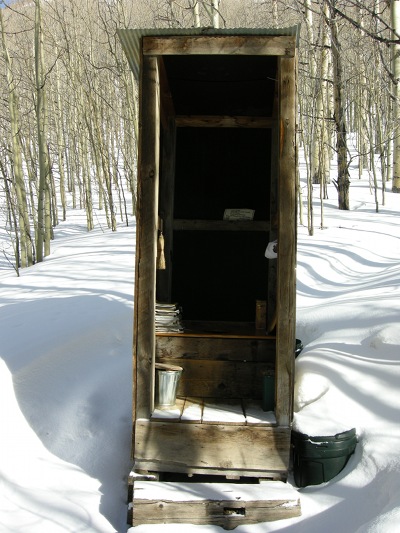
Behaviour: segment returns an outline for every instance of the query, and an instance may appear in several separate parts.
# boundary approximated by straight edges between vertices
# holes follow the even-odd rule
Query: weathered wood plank
[[[290,454],[290,439],[291,433],[289,428],[272,427],[215,425],[211,424],[192,424],[164,422],[154,422],[140,419],[136,421],[135,454],[135,464],[138,469],[172,472],[236,474],[268,478],[269,473],[286,477]]]
[[[269,241],[275,241],[278,237],[278,217],[277,213],[278,207],[278,193],[279,159],[279,124],[277,120],[276,125],[272,130],[271,137],[271,172],[270,195],[270,210],[271,228],[269,236]],[[268,260],[268,292],[267,321],[267,333],[271,333],[274,329],[276,325],[277,299],[277,260]],[[276,83],[274,102],[274,117],[278,117],[279,104],[279,96],[278,79]]]
[[[199,337],[197,336],[191,337],[184,334],[170,335],[165,334],[157,335],[156,342],[156,355],[159,360],[165,362],[165,358],[193,359],[234,360],[268,362],[273,363],[275,359],[275,340],[250,339],[242,338],[230,339],[232,338],[213,338],[206,336]]]
[[[133,526],[144,524],[169,523],[211,524],[218,525],[226,529],[232,529],[242,524],[251,524],[293,517],[301,515],[300,501],[297,492],[292,488],[284,483],[277,481],[271,481],[264,484],[202,483],[179,483],[138,481],[134,483],[133,506]]]
[[[268,335],[265,331],[255,328],[255,322],[210,321],[192,321],[184,320],[184,333],[157,333],[157,335],[187,337],[205,337],[214,338],[249,339],[258,339],[274,341],[277,337],[274,335]]]
[[[261,330],[255,328],[255,321],[251,322],[214,321],[185,321],[185,331],[189,334],[204,334],[215,337],[246,338],[268,339],[275,340],[275,335],[268,335]]]
[[[279,199],[278,223],[279,231],[277,277],[277,365],[276,369],[277,377],[276,384],[278,392],[276,410],[277,421],[281,425],[290,425],[293,416],[294,362],[295,332],[296,263],[296,195],[295,191],[296,183],[296,80],[295,59],[281,58],[279,62],[280,99],[280,174],[278,195]]]
[[[177,127],[209,127],[222,128],[226,127],[253,128],[273,128],[277,121],[269,117],[241,116],[229,116],[207,115],[177,115],[175,121]]]
[[[148,36],[143,38],[143,54],[152,56],[163,55],[217,55],[221,54],[232,55],[268,55],[294,57],[296,46],[296,36],[282,36],[276,35],[260,36],[252,35],[250,39],[248,36],[231,36],[213,35],[211,39],[210,36],[191,36],[182,36],[170,37],[156,36],[152,37]]]
[[[262,377],[264,373],[273,371],[273,363],[264,363],[237,361],[223,361],[179,359],[171,359],[170,362],[183,368],[183,372],[178,385],[177,391],[177,395],[181,397],[191,396],[209,398],[224,398],[228,399],[243,398],[256,398],[260,399],[262,395]]]
[[[158,208],[159,166],[159,107],[159,81],[157,60],[150,57],[143,58],[141,77],[140,134],[140,143],[138,167],[137,229],[135,307],[134,330],[135,334],[134,351],[134,395],[134,418],[148,416],[153,408],[153,386],[155,339],[154,311],[155,305],[155,276]]]
[[[168,77],[165,69],[165,65],[162,57],[158,57],[158,64],[160,80],[160,94],[161,104],[160,108],[161,110],[160,116],[163,128],[168,130],[168,122],[170,118],[175,116],[174,102],[172,96],[169,85]]]

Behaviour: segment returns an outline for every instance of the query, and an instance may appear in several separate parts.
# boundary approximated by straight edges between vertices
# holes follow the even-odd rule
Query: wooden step
[[[289,485],[280,481],[271,481],[247,484],[243,483],[227,483],[167,482],[135,480],[133,484],[132,519],[132,525],[174,523],[180,524],[217,525],[227,530],[231,530],[242,524],[251,524],[295,517],[301,515],[300,502],[297,491]]]
[[[242,477],[272,478],[286,481],[290,457],[290,449],[291,429],[286,427],[248,425],[177,423],[137,419],[135,425],[135,468],[140,470],[194,474],[223,475],[236,475]]]

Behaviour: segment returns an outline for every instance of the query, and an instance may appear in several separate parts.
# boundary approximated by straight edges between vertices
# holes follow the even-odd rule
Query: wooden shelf
[[[173,230],[200,231],[244,231],[265,232],[269,232],[271,228],[271,225],[269,221],[251,220],[253,221],[245,220],[203,220],[179,219],[175,219],[173,223]]]
[[[271,128],[277,125],[277,120],[272,117],[244,116],[211,115],[176,115],[175,120],[176,126],[181,127],[227,127],[231,128],[235,127],[246,128]]]
[[[266,333],[266,329],[256,329],[254,323],[240,322],[217,322],[195,321],[184,321],[184,332],[157,332],[155,336],[171,337],[175,336],[180,337],[195,337],[218,338],[243,339],[268,339],[275,340],[277,336]]]

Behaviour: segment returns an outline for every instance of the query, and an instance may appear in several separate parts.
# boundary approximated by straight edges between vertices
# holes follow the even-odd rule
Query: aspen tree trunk
[[[357,141],[358,163],[358,169],[359,179],[362,179],[363,170],[368,168],[367,161],[367,144],[365,124],[366,123],[365,112],[365,107],[366,103],[365,96],[365,82],[366,84],[365,72],[360,74],[360,82],[357,95],[358,102],[357,121],[356,132],[357,130]]]
[[[21,144],[24,158],[25,162],[28,181],[30,204],[30,210],[32,213],[36,213],[36,203],[37,179],[36,164],[37,159],[34,147],[34,142],[31,137],[30,129],[21,140]],[[33,217],[34,234],[36,235],[37,223],[37,219],[36,214]],[[32,244],[33,247],[33,241]]]
[[[33,264],[33,251],[29,220],[29,214],[22,162],[22,148],[20,136],[20,125],[18,109],[18,101],[16,92],[15,81],[12,73],[11,64],[11,60],[8,51],[6,40],[2,10],[0,8],[0,22],[2,41],[2,46],[6,69],[6,75],[8,87],[8,101],[10,118],[14,181],[14,186],[16,193],[18,208],[18,217],[20,237],[19,238],[20,249],[17,253],[17,259],[19,259],[19,266],[26,267]]]
[[[0,169],[3,176],[4,184],[4,190],[6,195],[6,199],[8,208],[8,216],[10,228],[14,230],[14,240],[12,240],[12,244],[13,248],[15,265],[13,265],[18,277],[19,275],[19,268],[21,263],[20,258],[20,241],[18,227],[17,217],[16,212],[16,208],[11,190],[10,189],[9,182],[11,182],[6,167],[1,158],[0,159]]]
[[[309,144],[306,142],[304,130],[305,130],[304,119],[303,120],[304,115],[303,106],[303,100],[299,100],[300,116],[300,129],[303,143],[307,174],[307,207],[308,205],[307,213],[308,231],[310,236],[314,235],[313,214],[313,197],[312,199],[313,186],[311,176],[310,162],[311,158],[308,152],[309,148]]]
[[[76,158],[76,154],[74,149],[72,149],[73,146],[77,146],[77,139],[76,135],[75,124],[71,124],[69,128],[68,136],[70,149],[68,150],[67,165],[68,186],[68,190],[71,194],[72,200],[72,206],[75,210],[77,206],[76,179],[77,171]],[[75,123],[75,112],[70,117],[71,123]]]
[[[219,28],[220,26],[220,19],[219,6],[220,0],[211,0],[210,4],[206,3],[208,2],[203,2],[204,9],[206,10],[208,16],[209,16],[211,24],[213,28]],[[201,26],[200,22],[199,24],[199,28]],[[198,23],[201,20],[197,20]]]
[[[381,178],[382,203],[383,207],[385,205],[386,175],[387,171],[386,166],[386,158],[387,144],[385,141],[385,127],[381,115],[382,104],[385,102],[386,98],[380,98],[378,83],[374,83],[374,95],[376,111],[375,113],[377,125],[376,129],[377,135],[377,143],[379,151]],[[382,77],[382,65],[376,44],[374,44],[374,54],[376,81],[380,80]],[[375,31],[377,35],[380,30],[380,23],[378,18],[375,19]],[[379,12],[380,3],[379,0],[375,0],[375,13]],[[370,112],[370,119],[372,122],[372,115]]]
[[[357,148],[359,161],[358,163],[359,179],[361,179],[364,169],[368,169],[368,159],[367,155],[368,149],[368,141],[369,135],[367,129],[368,116],[366,116],[367,112],[367,87],[368,83],[366,73],[367,68],[363,60],[361,61],[362,67],[360,74],[360,79],[357,96],[357,125],[356,129],[357,133]],[[362,27],[364,23],[364,6],[359,6],[359,21]],[[365,36],[365,32],[362,30],[359,31],[361,39]]]
[[[336,145],[338,168],[337,188],[338,192],[338,207],[342,210],[349,210],[349,192],[350,184],[348,167],[347,148],[347,136],[346,123],[344,109],[343,82],[341,48],[338,36],[336,16],[333,7],[337,0],[330,1],[330,10],[328,22],[330,28],[332,57],[333,79],[334,101],[334,118],[336,129]]]
[[[212,0],[212,9],[213,13],[212,20],[212,24],[214,28],[219,28],[220,26],[219,6],[220,0]]]
[[[394,148],[393,150],[394,143],[392,138],[391,137],[387,143],[386,162],[386,180],[384,181],[388,182],[392,179],[393,171],[393,154]]]
[[[93,210],[93,200],[90,168],[89,151],[87,137],[82,135],[81,142],[82,164],[82,175],[83,185],[84,201],[86,216],[87,226],[87,230],[90,231],[94,229]]]
[[[120,104],[118,108],[119,115],[119,119],[115,127],[115,134],[112,138],[117,144],[123,163],[123,174],[128,184],[132,199],[132,210],[134,215],[136,210],[136,182],[134,168],[136,157],[136,150],[138,134],[138,111],[136,101],[136,86],[133,74],[131,70],[126,68],[125,58],[121,60],[120,49],[115,46],[110,46],[110,50],[118,70],[119,92],[121,93]],[[127,12],[122,2],[118,1],[116,5],[116,11],[113,11],[115,19],[115,27],[123,27],[127,25]],[[200,26],[200,13],[198,0],[192,0],[191,3],[193,11],[194,21],[194,27]],[[111,154],[112,155],[114,168],[117,169],[117,163],[114,159],[114,148]],[[110,31],[105,23],[105,32]],[[126,201],[124,195],[124,206],[126,212]],[[116,43],[113,39],[110,39],[110,42]]]
[[[135,85],[132,71],[130,71],[128,80],[124,78],[125,97],[127,104],[127,112],[128,116],[125,120],[124,133],[124,173],[127,178],[132,199],[132,213],[136,214],[136,205],[137,201],[136,192],[136,176],[134,170],[134,163],[137,157],[137,153],[136,149],[138,136],[138,111],[136,103],[135,93],[134,89]],[[128,133],[127,124],[131,128],[133,123],[134,129],[134,140],[132,134]]]
[[[194,26],[197,27],[201,27],[200,12],[199,5],[199,1],[195,0],[195,3],[193,8],[194,20]]]
[[[58,63],[56,65],[56,93],[55,98],[57,103],[58,113],[57,111],[56,130],[58,161],[58,165],[60,180],[60,197],[62,209],[62,220],[66,221],[66,210],[67,208],[65,184],[66,180],[65,173],[65,145],[64,118],[64,113],[61,95],[62,94],[61,89],[60,75]]]
[[[318,155],[317,167],[312,182],[320,184],[320,194],[321,200],[327,198],[327,183],[330,183],[330,164],[329,143],[327,121],[326,119],[329,115],[329,101],[328,86],[329,62],[331,43],[328,28],[325,22],[322,29],[322,45],[319,75],[318,77],[319,81],[318,90],[316,96],[316,115],[317,119],[316,130],[316,148]],[[328,14],[328,6],[324,3],[324,22]],[[323,224],[323,205],[321,202],[321,227]]]
[[[307,35],[307,39],[309,43],[308,61],[309,69],[309,77],[311,80],[311,85],[313,88],[310,102],[314,106],[316,99],[316,95],[318,92],[316,72],[317,71],[316,56],[314,49],[313,16],[313,11],[311,8],[311,0],[305,0],[305,16]],[[311,162],[311,169],[312,183],[319,183],[319,125],[320,119],[318,114],[318,110],[313,107],[311,113],[312,117],[310,127],[311,146],[310,150]]]
[[[40,0],[35,0],[35,71],[36,93],[36,119],[38,143],[39,175],[38,195],[37,226],[36,244],[37,262],[43,261],[44,257],[50,253],[50,237],[48,225],[46,222],[46,202],[47,204],[46,192],[48,185],[49,164],[46,138],[47,122],[45,102],[45,81],[43,73],[43,52],[41,11]]]
[[[45,230],[44,251],[44,255],[46,256],[50,255],[50,241],[53,236],[52,233],[51,210],[51,198],[50,185],[48,180],[46,180],[45,187],[45,192],[44,215],[45,217],[44,222]]]
[[[372,172],[373,184],[373,189],[375,204],[375,209],[377,213],[379,211],[378,192],[378,187],[376,166],[375,161],[374,138],[374,132],[376,125],[374,122],[374,116],[378,115],[380,114],[372,111],[374,107],[373,103],[371,101],[371,94],[369,97],[369,108],[371,112],[368,114],[369,128],[368,126],[369,138],[369,143],[370,147],[369,156],[370,161],[369,163],[370,171],[370,175]]]
[[[278,0],[273,0],[272,6],[273,18],[273,23],[274,27],[278,28]],[[309,0],[307,0],[308,3]]]
[[[396,193],[400,193],[400,44],[392,44],[392,67],[394,82],[394,88],[393,90],[395,98],[394,107],[394,115],[395,123],[393,155],[393,174],[392,191]],[[391,15],[394,38],[399,40],[400,30],[400,0],[391,0]]]

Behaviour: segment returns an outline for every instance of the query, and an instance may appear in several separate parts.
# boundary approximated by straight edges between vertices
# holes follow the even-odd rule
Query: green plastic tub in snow
[[[292,430],[293,460],[294,479],[297,487],[304,487],[310,485],[316,485],[330,480],[341,472],[354,452],[357,441],[356,429],[351,430],[331,436],[311,436]]]

